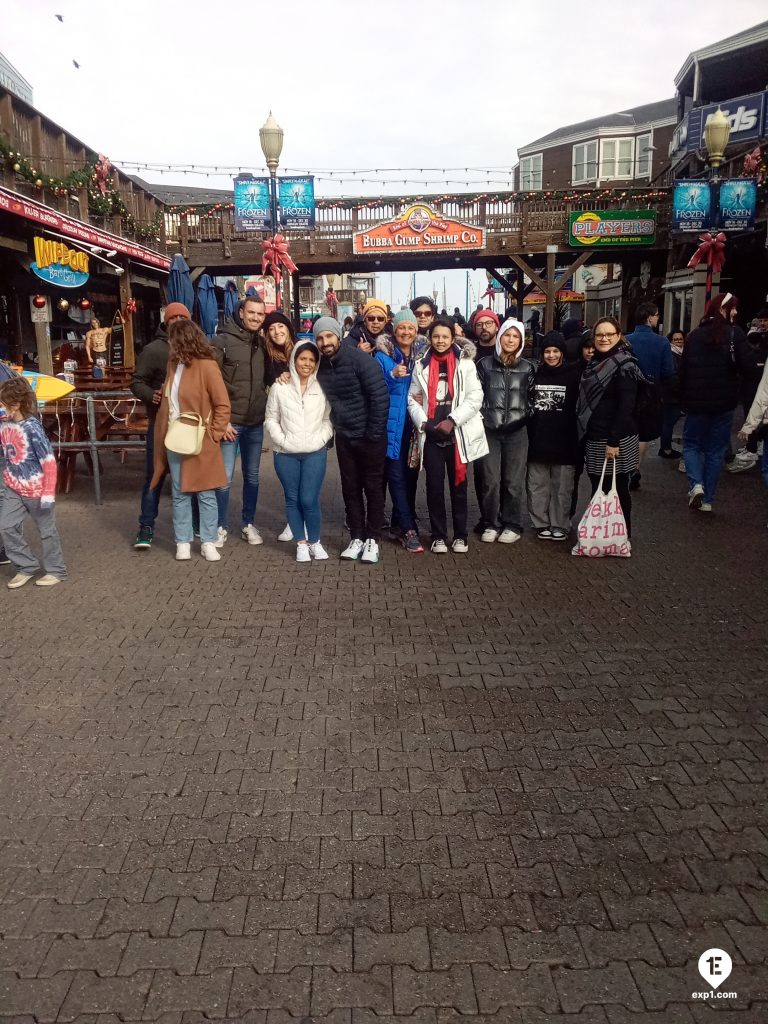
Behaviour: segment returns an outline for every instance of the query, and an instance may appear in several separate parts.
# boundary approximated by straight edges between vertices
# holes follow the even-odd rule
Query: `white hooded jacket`
[[[295,358],[298,350],[311,346],[315,351],[319,362],[319,352],[313,342],[306,341],[296,346],[291,355],[289,367],[291,381],[285,385],[275,384],[270,388],[265,415],[265,427],[271,439],[275,452],[298,454],[318,451],[327,444],[333,434],[330,417],[331,407],[314,373],[310,378],[306,390],[302,396],[300,380],[295,368]]]

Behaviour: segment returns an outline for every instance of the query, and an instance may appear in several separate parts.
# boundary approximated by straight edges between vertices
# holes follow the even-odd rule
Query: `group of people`
[[[380,561],[387,489],[392,503],[388,531],[411,553],[423,552],[416,506],[419,472],[424,469],[431,553],[468,552],[468,487],[471,474],[481,516],[473,529],[483,543],[519,541],[527,514],[540,540],[566,541],[575,515],[580,476],[588,475],[593,496],[611,463],[629,539],[632,528],[632,492],[641,487],[641,469],[648,443],[658,438],[661,458],[678,459],[688,478],[688,505],[697,512],[710,513],[723,466],[740,473],[762,457],[762,476],[768,487],[768,448],[761,439],[768,423],[768,310],[761,311],[747,336],[736,323],[738,301],[727,292],[711,299],[701,324],[687,335],[675,330],[667,339],[656,332],[659,310],[650,302],[637,308],[635,331],[625,336],[615,318],[601,316],[589,331],[550,332],[527,339],[523,322],[481,308],[467,325],[438,312],[431,298],[419,297],[392,316],[383,301],[370,299],[347,334],[336,319],[323,315],[313,325],[313,340],[298,340],[291,321],[278,310],[268,315],[260,298],[247,296],[211,342],[180,303],[169,303],[156,337],[140,354],[131,388],[148,409],[147,463],[135,549],[151,548],[164,479],[170,475],[177,560],[190,560],[196,535],[204,559],[218,561],[230,531],[229,496],[239,453],[243,479],[240,537],[251,546],[264,543],[256,521],[261,454],[268,444],[284,492],[287,523],[277,540],[296,542],[296,561],[325,560],[320,499],[329,446],[336,448],[349,540],[340,558],[373,563]],[[39,420],[33,392],[21,377],[0,384],[0,542],[0,560],[17,570],[8,587],[55,585],[68,575],[54,521],[56,461]],[[27,517],[37,524],[43,543],[42,569],[22,533]],[[730,447],[735,410],[740,401],[746,417],[738,435],[745,446],[734,455]],[[673,428],[685,414],[682,452],[673,447]]]

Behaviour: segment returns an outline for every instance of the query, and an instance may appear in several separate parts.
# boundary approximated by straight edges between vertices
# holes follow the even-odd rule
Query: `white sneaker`
[[[226,542],[228,535],[228,531],[223,527],[218,527],[217,535],[217,539],[214,543],[216,548],[222,548]]]
[[[705,502],[700,505],[699,511],[707,513],[712,513],[712,504]]]
[[[176,560],[187,560],[191,559],[191,543],[177,543],[176,548],[176,554],[175,556]]]
[[[743,448],[738,451],[734,457],[733,461],[726,467],[730,473],[737,473],[746,471],[751,469],[758,463],[758,455],[754,453],[750,452]]]
[[[327,552],[320,541],[308,545],[312,557],[316,560],[327,560],[329,556]]]
[[[522,535],[511,529],[507,528],[501,532],[497,538],[498,543],[509,544],[514,543],[520,540],[521,536]]]
[[[33,579],[32,575],[21,573],[17,573],[7,584],[7,589],[17,589],[23,586]]]
[[[286,524],[286,525],[282,532],[277,537],[278,542],[291,542],[294,538],[290,526]]]
[[[364,541],[357,539],[352,539],[346,549],[342,551],[340,556],[342,559],[353,560],[359,559],[365,546]]]
[[[216,544],[217,543],[205,542],[201,544],[201,554],[204,559],[208,561],[216,561],[221,560],[221,555]]]
[[[703,503],[704,495],[704,490],[702,484],[695,484],[688,493],[688,503],[690,508],[695,509],[699,509]]]
[[[297,544],[296,557],[296,562],[311,562],[310,546],[306,542]]]
[[[375,564],[379,562],[379,547],[378,542],[370,538],[365,541],[364,549],[360,561],[371,564]]]
[[[485,543],[492,543],[496,541],[499,536],[499,531],[489,528],[483,531],[481,535],[481,541]]]
[[[263,543],[263,539],[258,529],[254,525],[250,524],[243,527],[241,533],[241,538],[250,545],[260,545]]]
[[[467,540],[459,538],[455,538],[451,546],[451,550],[455,553],[468,553],[468,545]]]
[[[432,553],[440,554],[447,553],[448,549],[445,541],[441,539],[437,539],[432,542],[430,548]]]
[[[41,587],[49,587],[54,586],[62,582],[61,578],[51,574],[45,574],[45,575],[35,580],[35,585]]]

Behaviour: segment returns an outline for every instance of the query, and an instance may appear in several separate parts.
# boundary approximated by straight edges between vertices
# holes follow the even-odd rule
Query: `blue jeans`
[[[159,510],[159,503],[161,494],[166,478],[166,473],[162,476],[155,488],[149,488],[154,472],[154,438],[155,416],[149,419],[146,440],[146,457],[145,478],[141,498],[141,507],[139,521],[140,527],[146,527],[150,529],[154,529]]]
[[[660,449],[663,451],[668,451],[672,449],[673,443],[673,431],[676,424],[682,415],[682,410],[676,405],[665,405],[663,413],[663,422],[660,440]]]
[[[221,449],[229,482],[228,486],[217,489],[216,496],[218,507],[218,525],[228,530],[230,488],[234,475],[238,447],[241,457],[243,480],[243,494],[242,523],[243,527],[254,523],[259,487],[259,473],[264,434],[263,424],[253,426],[233,424],[234,428],[237,433],[237,442],[221,442]]]
[[[274,465],[276,473],[284,489],[287,519],[294,537],[298,540],[305,536],[310,543],[315,543],[320,540],[321,516],[319,497],[326,471],[327,449],[323,447],[317,451],[309,453],[274,453]]]
[[[734,413],[734,410],[718,414],[689,414],[686,419],[683,437],[683,453],[690,489],[698,484],[704,486],[704,503],[712,503],[729,445]]]
[[[172,483],[173,515],[173,524],[176,543],[191,543],[195,532],[193,524],[193,499],[197,498],[200,520],[200,535],[202,543],[213,543],[218,539],[216,491],[212,489],[195,493],[186,493],[181,490],[181,468],[184,457],[168,449],[167,457]]]
[[[395,459],[386,458],[385,477],[387,481],[392,502],[391,528],[399,530],[404,533],[415,529],[415,503],[419,471],[408,467],[408,456],[412,431],[409,424],[402,435],[399,457]]]

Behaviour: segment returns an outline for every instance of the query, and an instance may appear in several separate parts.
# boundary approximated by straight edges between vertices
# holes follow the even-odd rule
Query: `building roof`
[[[0,55],[0,85],[7,89],[15,95],[31,105],[33,101],[33,90],[31,85],[1,52]]]
[[[641,127],[650,123],[669,119],[677,121],[677,99],[673,98],[653,102],[562,127],[518,149],[518,153],[544,146],[550,146],[571,136],[582,134],[594,129],[617,127]]]
[[[165,205],[172,206],[193,206],[229,202],[233,202],[233,189],[220,189],[182,185],[152,184],[135,175],[128,175],[135,184],[152,195]]]
[[[675,79],[675,85],[679,88],[697,64],[753,46],[768,42],[768,20],[733,35],[690,53],[683,64]]]

